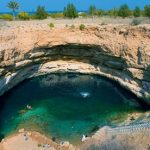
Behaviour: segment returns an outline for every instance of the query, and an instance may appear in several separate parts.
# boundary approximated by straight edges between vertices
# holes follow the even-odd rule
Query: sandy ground
[[[13,134],[15,135],[10,136],[3,140],[0,144],[0,150],[150,150],[150,134],[146,134],[146,135],[142,133],[129,135],[127,134],[121,134],[114,136],[109,136],[105,134],[102,130],[99,136],[94,136],[91,138],[89,138],[80,145],[80,147],[75,147],[68,142],[61,143],[57,143],[53,141],[45,136],[39,133],[35,132],[23,131],[24,132]]]
[[[21,132],[23,133],[18,133],[9,137],[8,137],[1,142],[0,145],[0,150],[74,150],[75,148],[68,142],[61,143],[59,144],[52,141],[52,140],[41,134],[36,132]]]
[[[103,17],[95,17],[94,19],[90,18],[84,18],[68,19],[64,19],[60,18],[56,19],[50,18],[43,20],[38,20],[22,21],[6,21],[0,20],[0,27],[5,26],[12,26],[29,25],[40,25],[45,24],[54,23],[55,27],[65,27],[67,25],[73,25],[77,26],[81,24],[90,25],[113,24],[123,24],[127,25],[132,23],[130,22],[132,22],[134,18],[124,18],[126,19],[121,18],[117,17],[119,18]],[[150,18],[141,17],[137,18],[135,18],[141,21],[141,24],[150,24]]]

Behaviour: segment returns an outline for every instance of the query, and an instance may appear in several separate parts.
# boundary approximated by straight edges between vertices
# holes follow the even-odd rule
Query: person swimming
[[[86,98],[90,96],[90,93],[88,92],[80,92],[80,95],[84,98]]]
[[[32,109],[32,106],[28,105],[27,106],[26,105],[27,109]]]

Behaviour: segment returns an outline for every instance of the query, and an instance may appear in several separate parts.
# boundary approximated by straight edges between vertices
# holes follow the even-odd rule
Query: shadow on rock
[[[144,72],[142,84],[143,88],[147,91],[147,94],[145,96],[146,101],[149,105],[150,107],[150,63],[146,68]]]
[[[1,143],[2,139],[4,139],[5,136],[4,135],[0,133],[0,141]]]

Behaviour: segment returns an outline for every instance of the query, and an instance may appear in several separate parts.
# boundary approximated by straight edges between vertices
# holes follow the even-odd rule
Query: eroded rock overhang
[[[150,100],[147,98],[150,93],[150,28],[145,26],[135,27],[117,25],[113,26],[109,26],[89,27],[83,31],[81,31],[77,28],[73,29],[63,28],[50,29],[46,26],[42,26],[33,27],[27,26],[11,27],[1,30],[0,31],[0,95],[7,91],[25,79],[44,74],[58,72],[70,72],[79,73],[96,74],[104,76],[118,82],[123,87],[129,90],[137,96],[150,104]]]

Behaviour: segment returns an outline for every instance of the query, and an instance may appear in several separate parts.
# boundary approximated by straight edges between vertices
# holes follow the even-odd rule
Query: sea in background
[[[46,11],[50,14],[59,13],[63,13],[63,11]],[[10,12],[0,12],[1,16],[3,14],[12,14],[11,10]],[[35,11],[31,11],[27,12],[29,15],[32,15],[36,13]],[[86,13],[88,11],[84,10],[86,11],[83,10],[77,11],[80,13],[81,12],[85,12]],[[18,13],[20,12],[16,12],[16,16]],[[22,10],[21,12],[23,12]],[[25,10],[25,12],[26,12],[26,11]]]

